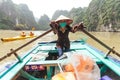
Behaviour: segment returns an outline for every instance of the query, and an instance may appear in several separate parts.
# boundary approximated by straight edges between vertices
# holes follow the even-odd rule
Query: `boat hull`
[[[34,36],[27,36],[23,37],[21,36],[17,36],[15,37],[3,38],[1,38],[1,41],[6,42],[12,41],[25,39],[30,38],[36,37]]]
[[[21,60],[23,61],[15,64],[12,68],[9,68],[9,71],[6,72],[0,76],[0,77],[2,80],[6,80],[8,79],[10,80],[14,78],[14,80],[29,80],[27,79],[36,80],[51,80],[52,76],[55,75],[60,72],[60,69],[58,64],[62,64],[66,58],[67,57],[64,57],[60,59],[58,59],[58,53],[56,49],[56,41],[51,41],[53,42],[46,42],[38,43],[36,47],[35,47],[27,53],[24,56]],[[82,40],[79,41],[71,41],[70,44],[71,44],[69,53],[72,54],[74,52],[78,53],[76,54],[81,54],[81,53],[89,56],[96,62],[99,67],[101,76],[101,78],[105,78],[103,77],[106,76],[106,75],[113,80],[120,80],[120,63],[118,60],[117,62],[115,61],[111,58],[110,57],[106,58],[103,56],[106,54],[101,51],[88,44]],[[12,77],[8,75],[10,75],[11,73]],[[66,53],[65,51],[64,54]],[[14,70],[14,74],[13,72]],[[19,77],[18,75],[19,73]],[[17,79],[16,77],[17,75]]]

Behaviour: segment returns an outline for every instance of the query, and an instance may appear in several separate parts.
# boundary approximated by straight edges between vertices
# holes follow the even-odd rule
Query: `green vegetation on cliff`
[[[32,27],[37,25],[37,24],[34,18],[32,11],[31,12],[26,4],[22,4],[18,5],[14,4],[11,0],[1,0],[0,3],[0,29],[12,29],[19,30],[23,29],[30,30]]]
[[[71,18],[72,18],[74,22],[72,23],[75,24],[80,22],[84,22],[85,25],[89,31],[119,31],[120,29],[120,8],[119,10],[120,5],[120,1],[118,0],[92,0],[88,7],[87,8],[83,8],[79,7],[80,8],[74,8],[70,10],[67,14],[64,14],[66,15]],[[60,11],[54,12],[56,13],[52,16],[57,16],[57,17],[62,14],[66,12],[67,11],[58,10]],[[54,17],[53,18],[54,20]]]
[[[54,14],[53,15],[51,20],[54,20],[61,15],[64,15],[73,19],[73,25],[80,22],[84,22],[84,24],[90,32],[91,31],[120,31],[120,8],[119,10],[120,5],[120,1],[118,0],[92,0],[88,7],[82,8],[81,7],[77,8],[73,8],[69,11],[65,10],[56,10]],[[49,27],[50,18],[45,14],[38,19],[38,22],[36,22],[33,14],[32,11],[31,12],[26,4],[22,4],[18,5],[14,4],[11,0],[0,0],[0,29],[22,29],[31,30],[33,26],[34,27],[38,30],[38,29],[43,30],[45,30],[51,27]]]
[[[92,1],[89,6],[86,12],[85,18],[85,20],[86,18],[85,23],[89,30],[94,31],[118,31],[120,28],[120,8],[119,10],[120,5],[120,1],[118,0],[92,0]]]

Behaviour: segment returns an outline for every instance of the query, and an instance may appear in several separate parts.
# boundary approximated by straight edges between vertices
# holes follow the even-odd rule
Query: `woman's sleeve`
[[[67,26],[68,30],[73,33],[74,33],[78,30],[75,29],[78,27],[74,26],[73,27]]]
[[[55,35],[56,34],[58,33],[58,24],[56,22],[52,22],[51,21],[50,26],[52,29]]]

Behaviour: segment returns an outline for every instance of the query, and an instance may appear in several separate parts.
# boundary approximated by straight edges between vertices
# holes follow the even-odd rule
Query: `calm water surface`
[[[115,49],[119,54],[120,52],[120,32],[89,32],[98,38],[100,40],[112,48],[113,47],[115,47]],[[9,52],[10,52],[10,49],[15,49],[26,43],[32,39],[32,38],[30,39],[20,40],[8,42],[4,42],[0,41],[0,57],[1,57],[5,55]],[[77,40],[83,38],[90,44],[93,45],[102,51],[103,51],[107,53],[109,51],[103,47],[89,37],[83,33],[81,32],[76,32],[75,34],[71,33],[70,32],[69,38],[70,36],[70,40]],[[22,55],[30,49],[34,47],[36,43],[37,44],[39,42],[45,41],[49,41],[56,40],[56,34],[55,36],[52,32],[34,42],[29,45],[21,50],[17,52],[20,55]],[[19,31],[5,30],[0,30],[0,38],[13,37],[20,35],[20,33],[23,31]],[[9,60],[9,61],[17,58],[14,57],[14,55],[6,59],[2,62],[0,62],[1,63],[2,63]],[[36,34],[34,35],[39,35],[43,33],[43,31],[32,31]],[[27,35],[28,35],[30,31],[25,31]]]

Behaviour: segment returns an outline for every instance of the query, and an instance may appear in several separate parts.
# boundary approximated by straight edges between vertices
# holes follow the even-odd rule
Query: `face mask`
[[[61,22],[59,23],[60,27],[64,27],[68,24],[65,22]]]

